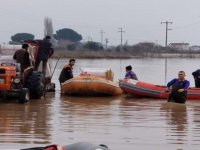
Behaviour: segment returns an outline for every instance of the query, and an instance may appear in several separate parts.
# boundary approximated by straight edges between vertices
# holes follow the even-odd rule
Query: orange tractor
[[[15,64],[11,63],[10,64],[6,63],[2,63],[0,66],[0,91],[1,99],[5,99],[9,97],[18,97],[18,102],[20,103],[24,103],[28,101],[29,101],[29,92],[28,88],[23,87],[23,84],[20,82],[22,82],[18,74],[17,73],[17,68]]]
[[[29,101],[30,97],[33,98],[37,99],[44,95],[45,91],[45,87],[44,85],[45,79],[42,73],[40,72],[34,71],[32,67],[27,68],[24,72],[23,74],[23,78],[21,77],[19,71],[18,73],[18,69],[17,64],[11,63],[2,63],[0,66],[0,93],[1,99],[6,99],[10,97],[18,97],[18,102],[21,103],[25,103]]]

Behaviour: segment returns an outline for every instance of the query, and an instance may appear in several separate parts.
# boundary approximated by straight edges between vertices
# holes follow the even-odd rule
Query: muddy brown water
[[[199,149],[200,145],[200,101],[189,101],[185,104],[166,103],[166,101],[153,99],[135,98],[125,95],[109,97],[81,97],[61,96],[59,84],[57,80],[58,76],[63,65],[68,59],[61,59],[58,64],[52,80],[56,83],[56,93],[47,93],[46,97],[39,100],[33,100],[24,105],[18,104],[16,100],[0,101],[0,149],[14,149],[47,145],[54,143],[64,145],[82,141],[98,144],[102,143],[108,145],[111,150],[167,150],[188,149],[192,150]],[[158,84],[164,84],[165,62],[163,59],[134,59],[118,60],[96,59],[92,60],[82,59],[77,61],[76,65],[74,68],[74,74],[78,76],[81,67],[99,67],[103,66],[112,68],[115,73],[115,81],[124,76],[124,67],[131,63],[140,80]],[[194,84],[191,74],[198,66],[198,59],[168,59],[167,78],[168,80],[176,76],[178,70],[185,70],[188,78],[191,82],[192,87]],[[53,60],[52,62],[53,66],[57,60]]]

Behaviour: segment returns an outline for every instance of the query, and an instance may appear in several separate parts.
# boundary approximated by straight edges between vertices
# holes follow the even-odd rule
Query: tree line
[[[112,52],[110,51],[121,52],[126,52],[133,53],[141,55],[146,55],[149,53],[153,54],[156,53],[200,53],[200,51],[190,51],[192,50],[186,51],[181,51],[175,48],[169,47],[164,47],[155,43],[151,42],[141,42],[134,45],[128,45],[126,44],[122,46],[114,46],[106,47],[100,43],[98,42],[93,41],[89,41],[84,43],[79,41],[83,40],[82,39],[82,35],[78,33],[72,29],[66,28],[62,28],[64,29],[57,30],[55,34],[53,34],[53,36],[58,42],[58,46],[54,49],[63,50],[67,50],[71,51],[80,50],[101,51]],[[35,38],[34,34],[28,33],[16,33],[15,35],[11,36],[11,44],[21,43],[26,40],[34,40]]]

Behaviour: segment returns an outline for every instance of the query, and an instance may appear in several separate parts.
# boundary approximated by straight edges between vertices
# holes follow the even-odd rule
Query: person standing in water
[[[186,102],[187,98],[187,89],[189,88],[190,84],[190,82],[189,81],[185,79],[185,75],[186,76],[184,71],[179,71],[178,74],[178,78],[175,78],[169,82],[168,81],[168,85],[167,83],[168,91],[171,87],[171,91],[170,94],[168,98],[168,102],[184,103]]]

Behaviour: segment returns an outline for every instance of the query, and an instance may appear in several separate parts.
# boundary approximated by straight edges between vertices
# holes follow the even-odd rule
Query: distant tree
[[[103,46],[99,43],[91,41],[87,42],[84,46],[84,48],[92,50],[103,50]]]
[[[47,17],[45,17],[44,22],[44,37],[48,35],[49,36],[51,36],[51,44],[55,47],[57,47],[57,40],[54,38],[53,33],[53,24],[51,18]]]
[[[81,40],[82,40],[82,36],[75,31],[71,29],[65,28],[58,30],[54,36],[57,40],[69,40],[73,42],[77,42]]]
[[[18,33],[16,34],[12,36],[11,35],[11,40],[15,42],[21,42],[25,40],[33,40],[34,39],[34,35],[29,33]]]

